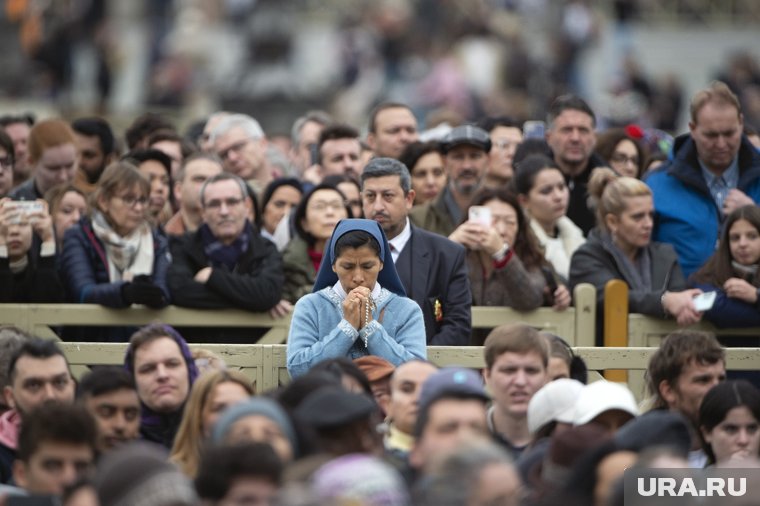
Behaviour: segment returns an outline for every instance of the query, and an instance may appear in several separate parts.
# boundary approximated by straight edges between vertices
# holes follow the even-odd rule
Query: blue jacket
[[[718,287],[711,284],[701,283],[695,283],[694,286],[706,292],[713,291],[717,292],[715,301],[711,309],[704,313],[704,318],[718,328],[739,328],[756,327],[760,326],[760,310],[757,305],[751,304],[742,300],[728,297],[725,291],[722,287]]]
[[[413,301],[397,295],[383,288],[378,298],[373,321],[359,332],[343,318],[342,301],[330,286],[317,292],[303,296],[296,304],[293,313],[287,345],[287,368],[292,377],[303,375],[315,364],[328,358],[345,357],[352,359],[367,355],[375,355],[383,358],[397,366],[409,360],[426,358],[426,337],[421,308]],[[382,324],[377,320],[382,313]]]
[[[121,291],[124,281],[110,282],[108,265],[104,245],[95,235],[89,217],[83,217],[79,223],[69,228],[64,235],[64,244],[61,256],[60,275],[67,292],[68,300],[72,302],[98,304],[109,307],[122,308],[128,305],[123,299]],[[154,265],[151,277],[153,282],[162,289],[169,301],[169,292],[166,280],[170,259],[167,240],[153,230]],[[66,335],[68,339],[101,339],[107,341],[125,341],[131,333],[131,329],[117,328],[111,330],[93,327],[91,332],[85,331],[72,333],[67,331]]]
[[[701,172],[695,145],[690,135],[685,135],[676,139],[674,148],[675,156],[673,160],[665,163],[646,177],[645,181],[653,192],[655,212],[655,224],[653,241],[670,243],[674,246],[685,278],[698,270],[715,251],[721,228],[722,216],[714,202]],[[756,202],[760,202],[760,154],[743,135],[739,152],[739,177],[738,188]]]

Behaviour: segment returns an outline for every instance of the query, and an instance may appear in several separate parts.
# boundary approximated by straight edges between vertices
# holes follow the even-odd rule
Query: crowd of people
[[[94,303],[113,308],[181,306],[207,310],[233,308],[291,318],[287,346],[288,386],[256,396],[250,380],[227,369],[219,358],[190,349],[187,343],[255,343],[265,328],[65,327],[56,330],[64,341],[129,342],[123,368],[95,368],[76,385],[59,347],[9,328],[2,370],[7,411],[0,418],[0,470],[6,494],[60,494],[71,504],[188,504],[324,504],[349,499],[365,504],[557,504],[558,497],[581,504],[622,504],[621,472],[627,467],[663,467],[665,462],[702,467],[741,458],[756,466],[760,442],[757,376],[753,371],[726,381],[724,350],[714,336],[684,329],[669,336],[650,362],[648,374],[653,410],[644,414],[626,386],[600,381],[589,384],[586,368],[560,336],[544,335],[522,324],[472,330],[471,306],[568,309],[577,283],[593,283],[602,305],[606,281],[622,278],[629,286],[629,310],[690,325],[705,318],[720,327],[758,326],[760,311],[760,155],[758,134],[744,123],[740,103],[728,86],[716,81],[691,98],[689,133],[673,138],[635,125],[597,132],[596,114],[580,96],[562,95],[551,102],[546,123],[491,117],[421,132],[412,110],[403,103],[381,102],[369,115],[366,135],[315,110],[294,121],[291,138],[269,137],[253,116],[220,110],[182,136],[171,122],[156,114],[138,116],[121,139],[102,118],[35,120],[27,115],[0,117],[0,302]],[[483,345],[483,376],[464,368],[438,368],[427,360],[428,345]],[[757,337],[728,337],[722,344],[760,347]],[[143,438],[160,448],[127,443]]]
[[[5,403],[0,416],[0,502],[28,498],[38,504],[77,506],[137,504],[149,506],[252,505],[356,505],[373,506],[434,505],[624,505],[623,473],[626,469],[664,473],[676,468],[757,468],[760,464],[760,390],[745,380],[727,380],[725,350],[710,333],[679,329],[667,336],[649,362],[646,408],[624,384],[598,380],[591,383],[584,363],[561,338],[519,323],[498,326],[489,333],[482,349],[485,366],[482,373],[456,366],[439,367],[417,356],[396,365],[373,354],[352,360],[342,356],[321,360],[276,390],[256,393],[252,380],[202,349],[192,349],[176,330],[160,323],[146,326],[131,335],[123,366],[99,366],[75,382],[64,354],[54,341],[32,337],[13,327],[0,328]],[[748,494],[749,505],[759,498]]]

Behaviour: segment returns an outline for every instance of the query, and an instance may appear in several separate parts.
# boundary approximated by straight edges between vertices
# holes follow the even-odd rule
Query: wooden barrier
[[[604,291],[604,303],[603,341],[605,347],[618,347],[627,346],[628,304],[628,286],[624,281],[617,279],[612,279],[606,283]],[[627,382],[628,377],[626,371],[609,369],[603,374],[607,380],[619,382]]]
[[[0,304],[0,324],[14,325],[32,334],[44,337],[54,337],[53,326],[138,326],[155,322],[161,322],[176,326],[209,327],[265,327],[270,329],[257,344],[281,344],[286,342],[291,316],[280,319],[272,319],[269,315],[238,310],[200,310],[171,306],[157,311],[143,306],[118,309],[89,304]],[[540,329],[549,331],[563,337],[572,345],[593,346],[595,333],[596,297],[594,286],[582,283],[574,291],[575,306],[559,313],[547,307],[531,311],[519,311],[503,307],[472,307],[473,328],[492,328],[504,323],[523,322]]]
[[[681,327],[672,319],[659,318],[635,313],[628,313],[628,287],[622,280],[611,280],[605,288],[604,309],[605,314],[604,337],[605,346],[625,347],[630,350],[641,349],[657,349],[664,337],[676,330],[684,328],[711,332],[718,336],[760,336],[760,328],[720,329],[705,321],[686,327]],[[746,355],[733,355],[733,368],[744,370],[760,370],[760,362],[753,353]],[[629,370],[627,377],[628,385],[637,396],[641,395],[645,388],[644,371]],[[732,350],[744,348],[726,348],[727,354],[732,354]],[[756,348],[745,348],[749,351]],[[614,321],[608,322],[608,317]]]
[[[271,389],[290,381],[286,368],[286,345],[243,345],[191,344],[192,349],[202,348],[212,351],[223,359],[228,367],[242,371],[254,382],[258,392]],[[585,360],[590,371],[599,371],[610,368],[623,369],[631,371],[642,371],[646,369],[650,357],[656,351],[656,347],[636,348],[575,347],[574,351]],[[60,343],[74,372],[78,377],[90,365],[122,365],[127,345],[123,343],[70,343]],[[430,346],[428,350],[428,358],[438,366],[455,365],[471,368],[481,368],[485,365],[482,347],[446,347]],[[727,350],[727,369],[744,370],[755,369],[760,360],[760,349],[752,348],[732,348]],[[643,393],[639,392],[637,397],[641,398]]]

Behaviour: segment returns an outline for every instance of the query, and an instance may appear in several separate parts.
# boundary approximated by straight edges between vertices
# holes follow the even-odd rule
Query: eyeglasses
[[[255,140],[252,138],[247,138],[233,144],[226,149],[218,152],[218,156],[223,160],[227,159],[231,153],[239,154],[246,146],[250,141]]]
[[[627,156],[621,153],[614,153],[610,158],[610,162],[615,163],[623,164],[628,163],[638,166],[639,162],[639,158],[636,156]]]
[[[205,203],[204,207],[208,209],[217,210],[221,209],[222,205],[224,205],[228,208],[232,208],[237,206],[241,204],[244,199],[240,198],[228,198],[224,199],[217,199],[211,200]]]
[[[122,201],[125,205],[129,207],[133,207],[137,204],[144,206],[148,203],[149,199],[146,197],[137,197],[133,195],[128,195],[124,196],[116,196],[114,197]]]
[[[496,148],[505,150],[515,146],[519,143],[518,142],[506,140],[495,140],[492,144]]]
[[[333,201],[315,201],[309,203],[308,208],[317,211],[324,211],[329,208],[335,211],[339,211],[345,208],[346,204],[344,201],[337,200]]]

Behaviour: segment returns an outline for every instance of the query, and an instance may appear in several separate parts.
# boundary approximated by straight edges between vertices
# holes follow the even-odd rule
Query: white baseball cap
[[[578,396],[574,409],[573,424],[577,426],[586,424],[604,412],[617,409],[629,413],[634,417],[638,416],[639,412],[635,398],[629,388],[623,384],[604,380],[600,380],[585,386]]]
[[[529,402],[527,416],[528,427],[531,434],[535,434],[540,429],[550,422],[555,421],[567,423],[573,423],[574,407],[579,394],[585,386],[577,380],[564,378],[553,381],[549,382],[536,392]]]

